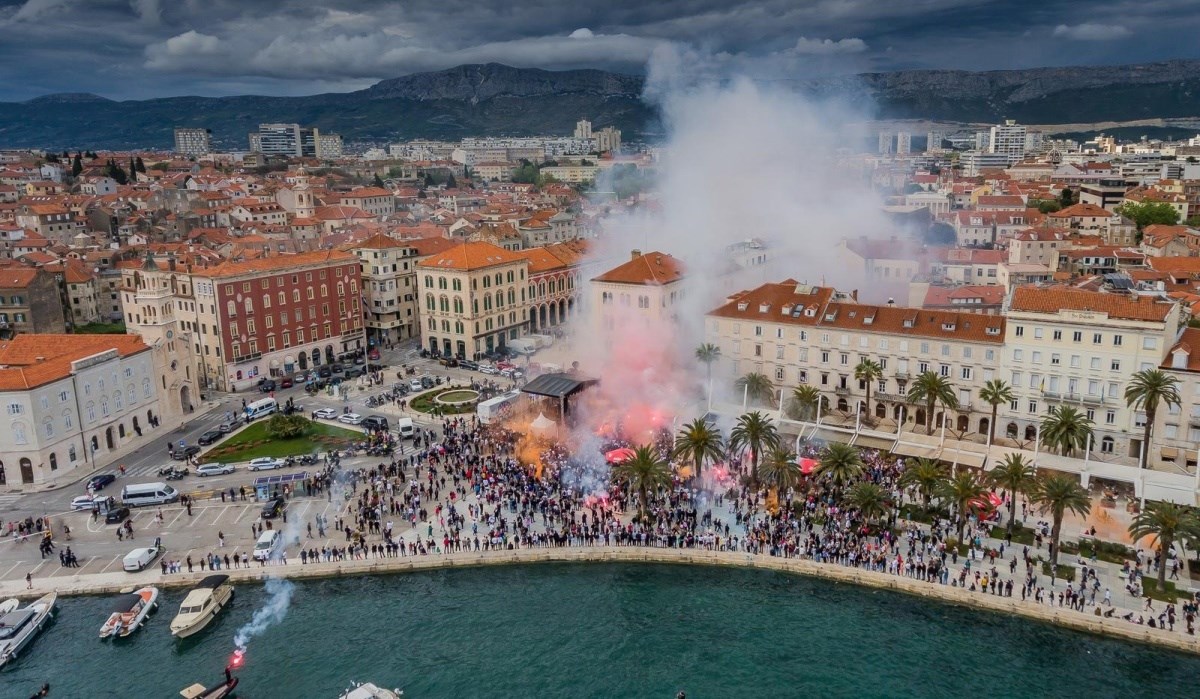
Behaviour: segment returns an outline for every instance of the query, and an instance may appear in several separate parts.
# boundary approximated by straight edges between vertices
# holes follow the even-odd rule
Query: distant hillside
[[[361,91],[297,97],[184,97],[119,102],[88,94],[54,94],[21,103],[0,103],[0,147],[94,148],[171,147],[176,125],[211,128],[215,142],[227,148],[246,148],[246,134],[265,121],[295,122],[342,134],[347,141],[381,141],[420,138],[456,139],[468,135],[568,134],[579,117],[589,117],[597,126],[617,125],[630,139],[655,133],[656,113],[641,100],[642,77],[593,70],[549,71],[488,64],[473,65],[385,80]],[[907,71],[790,82],[796,89],[815,94],[835,94],[872,106],[878,118],[919,118],[958,122],[993,122],[1003,118],[1043,124],[1125,121],[1149,118],[1200,117],[1200,61],[1172,61],[1152,64],[1110,67],[1049,68],[975,73],[960,71]]]

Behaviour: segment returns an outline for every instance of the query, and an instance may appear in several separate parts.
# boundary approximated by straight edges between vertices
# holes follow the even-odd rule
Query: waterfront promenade
[[[370,558],[302,564],[297,560],[277,561],[268,566],[222,569],[236,583],[260,583],[270,577],[309,579],[358,575],[414,572],[475,566],[547,563],[657,563],[755,568],[816,577],[834,581],[895,591],[993,612],[1015,614],[1036,621],[1130,641],[1146,643],[1200,655],[1200,637],[1130,623],[1122,619],[1097,617],[1093,611],[1083,612],[949,586],[904,576],[796,557],[789,558],[744,552],[644,546],[566,546],[433,554],[390,558]],[[156,568],[136,574],[115,572],[36,580],[32,590],[8,580],[0,588],[0,596],[36,597],[54,589],[63,595],[84,594],[113,594],[149,583],[167,588],[187,587],[199,581],[207,572],[162,575]]]

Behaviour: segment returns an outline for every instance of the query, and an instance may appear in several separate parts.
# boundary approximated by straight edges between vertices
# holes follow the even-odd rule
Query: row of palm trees
[[[1161,408],[1181,405],[1177,379],[1158,369],[1140,370],[1132,375],[1124,396],[1127,406],[1146,415],[1139,466],[1145,469],[1148,462],[1153,426],[1158,412]],[[1085,449],[1093,437],[1093,421],[1073,405],[1053,406],[1041,422],[1040,437],[1042,444],[1069,457]],[[946,377],[928,370],[917,376],[910,385],[906,394],[907,403],[925,406],[926,433],[932,435],[935,426],[934,411],[939,404],[945,409],[956,409],[958,405],[954,384]],[[991,407],[988,441],[994,443],[999,407],[1012,402],[1016,397],[1012,386],[1001,379],[991,379],[979,390],[980,399]],[[818,387],[805,384],[793,389],[791,398],[799,419],[811,420],[817,414],[818,406],[827,407],[828,402]],[[752,373],[738,379],[737,385],[753,400],[765,402],[774,400],[775,386],[765,374]],[[871,388],[884,374],[880,362],[864,358],[854,369],[854,378],[866,386],[864,413],[870,416]],[[720,349],[708,343],[697,349],[697,357],[709,367],[720,356]]]
[[[677,431],[671,453],[665,456],[649,445],[638,446],[630,459],[614,468],[614,473],[638,498],[638,518],[645,522],[652,497],[672,484],[673,472],[667,457],[690,466],[698,478],[708,465],[749,454],[751,483],[778,493],[797,486],[803,478],[796,454],[785,447],[774,424],[765,414],[755,411],[739,416],[726,442],[716,427],[697,417]],[[993,488],[1003,491],[1011,504],[1007,527],[1011,535],[1016,521],[1016,504],[1022,495],[1051,514],[1051,566],[1057,566],[1063,520],[1068,511],[1085,518],[1093,506],[1088,493],[1072,475],[1049,472],[1042,475],[1020,454],[1010,454],[987,474],[962,468],[951,474],[942,462],[925,458],[913,460],[900,476],[899,486],[915,491],[927,512],[935,499],[951,507],[958,518],[958,534],[961,541],[970,508]],[[876,522],[893,511],[895,504],[886,488],[862,478],[866,470],[857,447],[831,442],[819,456],[813,478],[824,479],[844,504],[857,509],[866,522]],[[1128,531],[1135,540],[1151,535],[1164,553],[1176,542],[1185,539],[1200,542],[1200,516],[1195,509],[1164,502],[1152,502],[1136,516]],[[1164,588],[1166,564],[1159,566],[1158,586]]]

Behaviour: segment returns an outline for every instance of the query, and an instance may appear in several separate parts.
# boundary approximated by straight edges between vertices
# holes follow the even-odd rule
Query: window
[[[1012,357],[1013,361],[1018,362],[1023,361],[1023,349],[1014,349]]]
[[[776,347],[776,360],[783,360],[784,358],[785,347],[781,345]]]
[[[1031,355],[1031,361],[1036,364],[1040,364],[1042,360],[1042,355],[1040,351],[1033,351]]]
[[[949,345],[943,344],[941,347],[941,356],[945,357],[949,357],[951,353],[951,349]]]
[[[785,373],[783,367],[777,367],[775,370],[775,381],[785,381]]]
[[[759,342],[754,345],[754,357],[762,357],[762,346]]]
[[[972,376],[972,367],[961,367],[961,379],[966,380],[971,380]]]
[[[840,365],[847,366],[849,362],[849,355],[845,353],[840,353]]]
[[[1101,359],[1098,357],[1092,357],[1090,361],[1090,369],[1095,371],[1099,371],[1101,367]]]
[[[1105,420],[1106,424],[1115,424],[1116,420],[1116,410],[1107,410],[1106,413]]]
[[[25,424],[18,422],[14,422],[12,425],[13,440],[15,444],[27,444],[28,440]]]
[[[1114,346],[1122,346],[1123,336],[1118,334],[1113,336],[1113,342]]]
[[[1052,339],[1057,341],[1062,339],[1062,330],[1054,330],[1052,334]]]
[[[827,351],[821,351],[821,363],[825,364],[829,364],[830,353]]]
[[[918,362],[918,373],[921,374],[927,373],[929,370],[929,364],[926,362]]]
[[[71,413],[68,411],[63,411],[62,415],[65,428],[69,429],[73,427],[73,421]]]
[[[1073,331],[1073,342],[1082,342],[1082,331]]]
[[[940,376],[945,377],[950,377],[950,366],[945,364],[939,365],[939,372]]]
[[[930,350],[930,345],[926,342],[921,342],[920,345],[920,353],[924,354],[928,354]]]
[[[66,402],[69,398],[69,392],[65,391],[59,392],[59,398],[60,402]]]
[[[1039,327],[1035,327],[1033,333],[1034,339],[1043,339],[1043,328]]]
[[[1052,353],[1051,358],[1051,365],[1056,366],[1061,364],[1061,356],[1057,353]]]
[[[1100,452],[1107,454],[1111,454],[1114,452],[1115,442],[1112,437],[1106,436],[1102,438],[1100,446]]]
[[[148,378],[143,380],[143,397],[148,399],[151,395],[151,382]]]
[[[963,359],[970,359],[972,356],[972,350],[969,346],[963,348]]]
[[[1024,329],[1023,326],[1016,326],[1015,329],[1015,336],[1019,337],[1023,337],[1024,333]]]
[[[1110,365],[1110,370],[1116,372],[1120,371],[1121,364],[1119,359],[1112,359]]]
[[[1081,357],[1078,355],[1072,355],[1070,361],[1070,366],[1073,368],[1081,368]]]
[[[987,349],[985,352],[985,361],[991,362],[995,361],[995,350],[991,349]]]
[[[1144,350],[1152,350],[1156,349],[1157,345],[1157,339],[1153,337],[1143,337],[1142,348]]]
[[[10,403],[8,406],[8,414],[13,415],[20,414],[24,412],[24,407],[19,403]]]
[[[1093,333],[1093,344],[1102,344],[1103,338],[1101,333]]]
[[[1037,401],[1029,400],[1027,407],[1027,412],[1030,414],[1037,414],[1038,405]]]

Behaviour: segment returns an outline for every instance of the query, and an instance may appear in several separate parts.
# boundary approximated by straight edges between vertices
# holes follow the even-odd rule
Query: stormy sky
[[[602,3],[571,0],[324,0],[0,0],[0,100],[22,100],[53,92],[91,92],[117,99],[193,94],[208,95],[253,94],[293,95],[358,89],[384,78],[464,64],[494,61],[517,66],[555,69],[588,67],[641,73],[649,54],[662,43],[681,44],[741,71],[789,78],[809,72],[856,72],[922,68],[982,70],[1060,65],[1099,65],[1200,57],[1200,0],[608,0]]]

